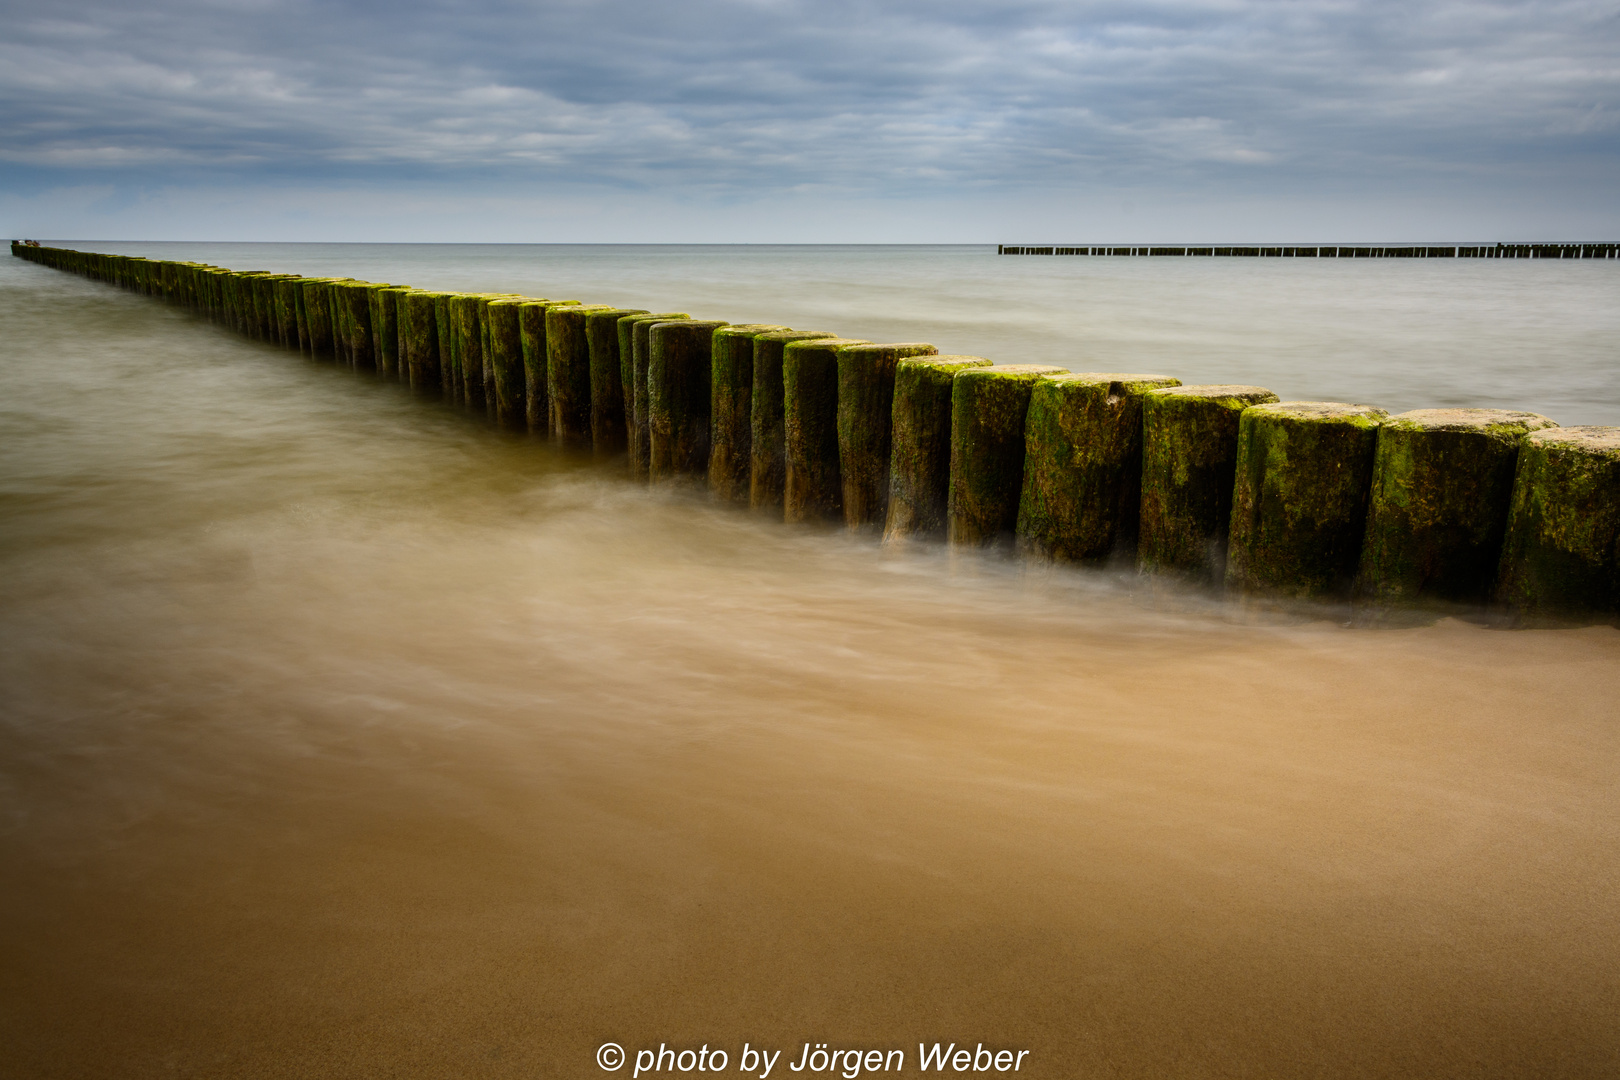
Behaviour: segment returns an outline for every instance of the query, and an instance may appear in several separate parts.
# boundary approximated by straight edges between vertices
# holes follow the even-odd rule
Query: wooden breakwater
[[[557,443],[625,460],[631,476],[649,483],[684,478],[729,501],[794,522],[832,522],[880,533],[889,542],[931,539],[1076,564],[1119,566],[1196,581],[1241,597],[1354,599],[1367,604],[1493,604],[1524,615],[1611,620],[1620,612],[1620,427],[1569,427],[1534,413],[1484,409],[1418,410],[1394,416],[1376,407],[1332,402],[1281,402],[1265,387],[1182,384],[1173,376],[1149,373],[1085,373],[942,354],[930,343],[876,343],[815,331],[498,293],[452,293],[344,278],[314,278],[12,243],[14,256],[183,305],[251,337],[410,384]]]
[[[1273,257],[1292,258],[1452,258],[1515,259],[1620,259],[1620,243],[1555,243],[1509,244],[1497,243],[1477,245],[1287,245],[1172,246],[1165,245],[998,245],[998,255],[1091,256]]]

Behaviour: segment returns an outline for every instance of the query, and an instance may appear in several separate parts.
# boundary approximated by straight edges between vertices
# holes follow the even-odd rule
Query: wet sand
[[[1251,616],[1191,596],[1153,595],[1132,580],[880,547],[866,539],[800,531],[711,506],[695,493],[640,491],[605,464],[564,457],[393,388],[247,343],[131,296],[100,306],[77,284],[49,294],[67,322],[6,321],[38,350],[8,350],[0,427],[0,1077],[592,1077],[598,1045],[726,1048],[733,1074],[743,1042],[783,1050],[776,1078],[806,1043],[905,1049],[912,1074],[918,1040],[1030,1050],[1019,1075],[1047,1077],[1600,1077],[1620,1069],[1620,632],[1608,627],[1510,632],[1446,618],[1403,630]]]

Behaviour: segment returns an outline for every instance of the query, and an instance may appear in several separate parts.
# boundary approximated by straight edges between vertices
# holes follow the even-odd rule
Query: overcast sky
[[[1135,3],[780,0],[315,3],[308,0],[0,0],[0,226],[12,235],[111,239],[924,242],[1613,239],[1620,235],[1620,0],[1508,3],[1173,1]]]

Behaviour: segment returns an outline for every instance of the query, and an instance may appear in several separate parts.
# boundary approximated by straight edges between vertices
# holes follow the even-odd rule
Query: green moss
[[[561,305],[548,309],[544,319],[547,351],[547,392],[551,409],[550,427],[553,437],[564,446],[588,449],[592,443],[591,420],[591,380],[589,344],[586,332],[586,317],[590,312],[613,310],[607,305]]]
[[[335,357],[331,300],[332,279],[306,280],[300,283],[308,339],[308,353],[318,359],[331,359]]]
[[[461,293],[451,296],[449,303],[453,347],[459,381],[457,399],[467,408],[479,411],[485,410],[489,404],[485,386],[485,333],[483,317],[485,305],[490,298],[487,294],[470,294]]]
[[[649,327],[648,370],[649,478],[654,481],[682,475],[707,476],[710,441],[710,380],[713,331],[728,324],[719,321],[677,320],[652,323]]]
[[[904,358],[937,355],[938,349],[929,343],[866,344],[841,348],[837,354],[837,427],[844,521],[850,528],[883,527],[887,519],[890,494],[889,481],[896,366]]]
[[[551,434],[551,411],[548,377],[547,340],[545,330],[545,315],[552,307],[567,306],[579,306],[579,301],[527,300],[519,304],[520,338],[524,369],[524,410],[527,429],[533,434],[546,435]]]
[[[489,300],[484,311],[486,330],[489,396],[493,414],[498,423],[511,427],[527,427],[525,369],[520,320],[522,308],[527,301],[516,299]]]
[[[442,385],[441,378],[439,349],[440,341],[437,319],[440,298],[450,294],[424,291],[410,291],[401,298],[403,315],[400,321],[402,349],[402,362],[407,380],[413,389],[439,391]]]
[[[1017,526],[1024,465],[1024,428],[1033,390],[1048,376],[1064,373],[1062,368],[1040,365],[1011,365],[1000,367],[970,368],[957,373],[952,384],[950,483],[947,502],[947,541],[955,545],[986,546],[1010,540]]]
[[[1463,602],[1484,602],[1496,579],[1521,439],[1529,432],[1557,426],[1539,414],[1481,409],[1415,410],[1389,418],[1378,430],[1367,527],[1361,553],[1357,593],[1385,603],[1410,603],[1426,598]]]
[[[629,371],[621,370],[621,378],[628,377],[630,411],[627,415],[628,468],[632,477],[648,479],[650,462],[650,432],[648,408],[648,368],[650,360],[650,328],[660,322],[685,320],[691,317],[685,313],[651,313],[624,317],[619,320],[618,329],[620,336],[621,362],[628,355]]]
[[[884,538],[890,542],[905,537],[944,538],[946,531],[950,478],[952,382],[962,370],[991,366],[991,361],[978,357],[951,355],[901,359],[895,367],[890,464],[889,499]]]
[[[1135,560],[1138,533],[1141,484],[1143,395],[1153,390],[1179,385],[1179,380],[1163,375],[1104,373],[1064,373],[1042,380],[1033,390],[1027,415],[1024,464],[1017,530],[1020,546],[1029,553],[1064,561],[1097,563],[1112,560]]]
[[[586,316],[585,329],[589,359],[591,402],[590,428],[593,449],[600,456],[611,456],[625,451],[627,447],[627,425],[626,398],[619,344],[619,320],[649,313],[643,309],[605,308],[592,311]]]
[[[1229,591],[1299,598],[1347,595],[1356,573],[1366,518],[1377,430],[1388,414],[1374,407],[1338,403],[1296,402],[1252,406],[1241,414],[1226,576]]]
[[[1232,494],[1235,481],[1239,425],[1242,412],[1250,406],[1277,402],[1277,395],[1261,387],[1234,385],[1203,385],[1151,390],[1142,397],[1142,466],[1138,566],[1145,571],[1176,574],[1202,583],[1220,585],[1224,579]]]
[[[783,366],[785,348],[790,342],[817,339],[831,339],[839,336],[829,332],[797,331],[773,331],[754,335],[750,405],[750,453],[749,504],[752,509],[779,516],[783,514],[786,468],[786,447]]]
[[[711,444],[708,475],[710,491],[720,501],[747,504],[749,496],[749,477],[751,465],[751,418],[755,337],[762,333],[787,331],[789,327],[773,324],[731,324],[715,330],[711,344],[710,414],[711,422]]]
[[[1499,597],[1512,608],[1528,615],[1597,616],[1610,619],[1620,611],[1620,427],[1581,426],[1533,431],[1521,441],[1500,571]]]
[[[862,339],[806,338],[786,342],[782,356],[784,452],[784,519],[789,522],[837,521],[843,520],[841,476],[838,449],[838,352],[845,347],[869,343]]]
[[[376,346],[379,370],[389,376],[408,382],[409,377],[402,360],[403,351],[400,329],[400,308],[403,297],[411,292],[411,288],[394,286],[375,289],[373,293],[372,319],[376,340]]]

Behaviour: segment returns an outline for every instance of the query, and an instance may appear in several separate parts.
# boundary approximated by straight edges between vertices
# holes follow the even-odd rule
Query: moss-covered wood
[[[725,322],[687,319],[652,323],[649,327],[648,369],[649,478],[654,481],[682,475],[706,476],[710,443],[710,381],[713,333]]]
[[[591,445],[591,382],[589,346],[586,330],[586,316],[593,311],[612,309],[605,305],[560,305],[548,309],[545,316],[547,359],[547,391],[551,412],[550,428],[553,437],[563,446],[588,449]]]
[[[308,352],[317,359],[334,359],[333,325],[331,303],[331,279],[317,279],[303,281],[300,286],[303,296],[303,304],[308,335]]]
[[[1487,598],[1497,576],[1521,439],[1529,432],[1557,426],[1540,414],[1486,409],[1433,409],[1408,412],[1388,418],[1378,430],[1367,526],[1362,548],[1357,590],[1361,596],[1387,603],[1406,603],[1428,598],[1461,602],[1482,602]]]
[[[777,515],[783,514],[786,467],[783,361],[786,345],[794,341],[837,338],[835,333],[810,331],[773,331],[754,335],[752,386],[750,405],[750,448],[749,505],[753,509]]]
[[[842,484],[839,462],[838,431],[838,351],[851,345],[868,344],[864,339],[808,338],[786,342],[782,356],[784,455],[783,519],[789,522],[843,521]]]
[[[627,316],[619,321],[619,332],[621,336],[621,357],[628,355],[630,360],[629,385],[631,410],[627,415],[628,468],[631,475],[639,479],[648,479],[650,464],[650,434],[648,404],[648,368],[650,360],[650,330],[658,322],[687,320],[691,317],[685,313],[650,313],[643,315]],[[624,351],[628,340],[629,352]]]
[[[621,359],[619,349],[619,319],[648,313],[645,309],[609,308],[592,310],[586,317],[585,330],[588,350],[591,391],[591,436],[593,449],[598,455],[609,456],[624,452],[627,447],[627,419]]]
[[[373,283],[347,281],[336,286],[336,295],[341,303],[342,323],[349,363],[357,369],[373,369],[376,363],[371,324],[371,307]]]
[[[1142,397],[1151,390],[1179,385],[1179,380],[1163,375],[1107,373],[1063,373],[1041,381],[1033,390],[1026,423],[1024,468],[1017,529],[1020,547],[1029,553],[1063,561],[1095,563],[1135,559],[1139,525],[1142,449]]]
[[[408,381],[408,373],[402,361],[403,352],[400,331],[400,308],[404,297],[411,292],[410,288],[394,286],[375,290],[373,321],[377,342],[378,367],[383,373],[404,381]]]
[[[525,372],[520,323],[520,312],[525,300],[515,299],[490,300],[485,306],[487,357],[492,414],[498,423],[512,427],[526,427],[526,403]]]
[[[1042,365],[1012,365],[970,368],[957,373],[952,383],[950,480],[947,503],[947,541],[963,546],[989,546],[1012,540],[1017,525],[1023,477],[1025,420],[1034,388],[1048,376],[1063,373],[1064,369]]]
[[[520,335],[524,368],[525,418],[527,429],[538,436],[551,433],[551,415],[545,323],[545,313],[552,308],[560,306],[580,306],[578,301],[525,300],[519,304]]]
[[[299,346],[297,319],[297,296],[302,278],[297,275],[277,275],[272,281],[275,327],[275,340],[285,347],[296,350]]]
[[[992,366],[989,359],[957,355],[935,355],[901,360],[896,364],[892,413],[889,498],[884,534],[886,542],[904,538],[943,539],[946,532],[950,479],[951,429],[951,396],[953,379],[962,370]]]
[[[448,294],[423,291],[410,291],[403,296],[400,335],[403,350],[402,359],[406,380],[413,389],[438,391],[441,387],[437,311],[439,298]]]
[[[446,400],[454,402],[460,399],[461,377],[459,359],[456,349],[453,302],[458,293],[435,293],[435,318],[439,348],[441,389]]]
[[[1364,531],[1378,427],[1387,417],[1386,411],[1370,406],[1325,402],[1291,402],[1252,406],[1241,414],[1225,585],[1230,592],[1296,598],[1348,596],[1356,573]]]
[[[939,349],[928,343],[869,343],[845,347],[837,353],[837,424],[844,521],[850,528],[884,527],[890,498],[891,439],[896,365],[905,358],[936,355]]]
[[[749,489],[754,339],[760,333],[787,331],[788,327],[775,324],[731,324],[715,330],[711,345],[711,443],[708,474],[710,491],[720,501],[746,504],[749,499]]]
[[[1525,435],[1520,446],[1500,571],[1498,597],[1513,609],[1529,615],[1611,618],[1620,613],[1620,427],[1579,426],[1541,430]]]
[[[460,383],[457,397],[462,404],[471,409],[484,410],[488,404],[485,388],[484,326],[483,317],[485,304],[489,298],[483,294],[455,294],[450,301],[452,331]]]
[[[1235,481],[1239,423],[1242,412],[1250,406],[1277,402],[1277,396],[1265,388],[1240,385],[1201,385],[1155,389],[1142,396],[1142,464],[1138,566],[1148,572],[1173,574],[1214,586],[1224,581],[1232,493]]]

